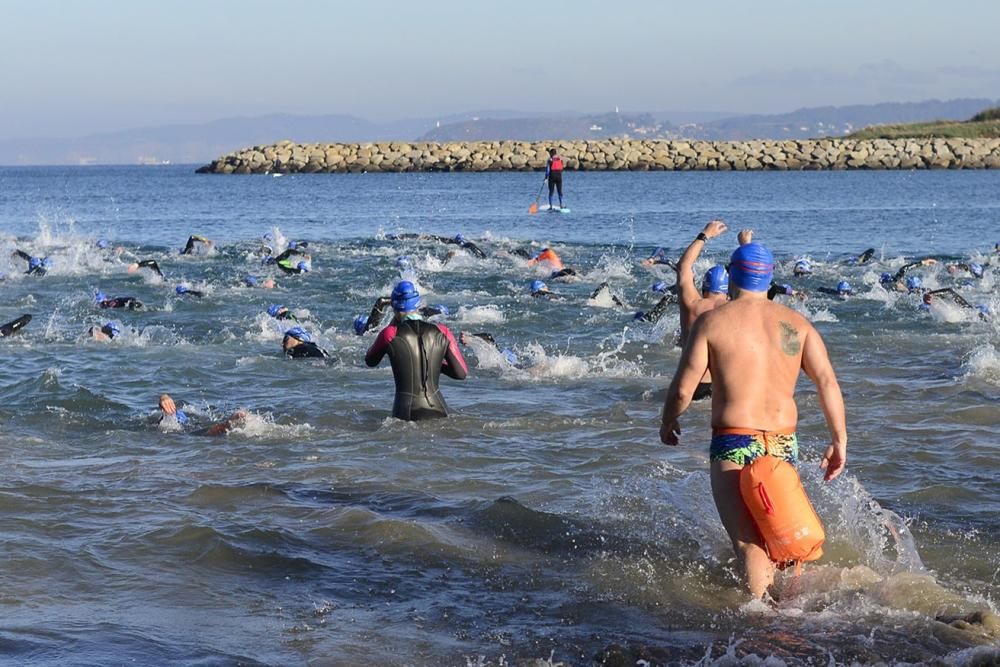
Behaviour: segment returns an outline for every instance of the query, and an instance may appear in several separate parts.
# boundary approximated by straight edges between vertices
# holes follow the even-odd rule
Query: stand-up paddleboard
[[[539,207],[540,211],[552,212],[561,213],[570,213],[570,209],[568,208],[551,207],[547,205],[543,205]]]
[[[32,320],[32,315],[28,314],[25,314],[10,322],[0,326],[0,337],[4,337],[12,335],[28,324]]]

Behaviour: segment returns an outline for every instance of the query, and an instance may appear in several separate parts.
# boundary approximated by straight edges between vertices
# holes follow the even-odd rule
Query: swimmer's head
[[[297,269],[302,272],[309,272],[310,268],[309,264],[305,261],[300,261],[297,265]]]
[[[138,263],[131,263],[127,268],[127,272],[131,274],[132,273],[134,273],[138,271],[139,267]]]
[[[101,327],[101,332],[108,336],[109,338],[114,339],[120,332],[120,328],[115,322],[109,322]]]
[[[98,303],[107,300],[108,297],[102,292],[98,290],[99,291],[95,291],[94,300]]]
[[[975,262],[969,263],[969,269],[972,274],[977,278],[982,278],[984,274],[984,269],[982,265]]]
[[[261,284],[261,287],[268,289],[273,289],[276,285],[274,280],[270,278],[265,278]]]
[[[922,281],[919,276],[909,276],[906,281],[906,287],[908,291],[911,291],[921,289],[922,285]]]
[[[259,285],[259,281],[258,277],[252,275],[248,275],[243,278],[243,282],[245,286],[250,287],[256,287]]]
[[[651,290],[655,292],[664,293],[668,290],[668,284],[664,281],[657,281],[651,286]]]
[[[175,289],[176,294],[180,295],[188,292],[189,288],[182,284],[176,286]]]
[[[97,240],[96,244],[97,248],[101,249],[105,249],[109,247],[110,243],[105,239],[101,239]]]
[[[741,246],[732,254],[729,269],[730,281],[739,289],[751,292],[764,292],[768,290],[773,276],[774,261],[773,254],[764,246],[756,241]]]
[[[354,332],[359,336],[363,335],[364,332],[369,320],[368,316],[359,315],[354,318],[353,325]]]
[[[296,326],[285,331],[284,336],[287,338],[293,338],[298,341],[306,343],[312,341],[311,335],[301,327]]]
[[[633,316],[633,320],[638,321],[642,320],[646,317],[644,311],[636,311]]]
[[[928,292],[929,293],[924,293],[922,300],[924,304],[930,304],[932,300],[932,295]]]
[[[439,304],[434,306],[438,313],[446,316],[450,314],[450,310],[447,306]]]
[[[465,242],[465,238],[463,234],[459,233],[455,235],[454,240],[455,242],[460,244]]]
[[[546,284],[541,280],[535,279],[530,284],[530,291],[532,294],[549,291]]]
[[[990,315],[992,311],[991,311],[990,307],[984,304],[978,304],[976,307],[977,311],[982,315],[987,316],[985,315]]]
[[[298,245],[299,244],[295,241],[293,240],[289,240],[287,245],[287,249],[291,249],[293,250],[297,249]]]
[[[879,281],[881,285],[885,285],[889,284],[893,282],[893,278],[891,274],[887,272],[883,272],[880,277]]]
[[[43,264],[42,259],[37,257],[31,257],[28,264],[29,270],[34,270],[40,268]]]
[[[391,305],[395,311],[403,313],[416,311],[419,308],[420,296],[414,285],[411,281],[403,280],[396,285],[391,294]]]
[[[272,317],[277,317],[285,306],[278,304],[271,304],[267,309],[267,314]]]
[[[805,258],[801,258],[796,261],[793,271],[794,273],[803,274],[811,273],[812,271],[811,264],[809,260]]]
[[[849,294],[853,291],[850,283],[845,280],[841,280],[838,284],[836,289],[839,294]]]
[[[715,265],[708,270],[703,278],[702,291],[711,293],[724,294],[728,293],[729,285],[729,276],[724,266],[719,265]]]

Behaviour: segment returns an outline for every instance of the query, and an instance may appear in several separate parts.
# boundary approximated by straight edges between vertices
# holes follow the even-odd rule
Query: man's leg
[[[563,192],[562,187],[561,176],[556,185],[558,193],[559,204],[559,208],[563,208]]]
[[[740,562],[751,594],[757,598],[762,598],[773,581],[774,575],[774,567],[766,552],[764,544],[757,530],[750,513],[742,499],[739,481],[741,466],[731,461],[712,461],[711,466],[711,482],[713,494],[720,518],[732,542],[737,558]]]
[[[548,198],[549,208],[552,209],[552,198],[555,188],[555,184],[551,176],[548,181]]]

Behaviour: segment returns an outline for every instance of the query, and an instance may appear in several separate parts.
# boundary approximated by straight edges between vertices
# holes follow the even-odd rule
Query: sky
[[[1000,99],[1000,1],[976,0],[954,3],[919,0],[739,0],[572,0],[327,0],[90,0],[83,2],[48,0],[0,0],[0,34],[6,58],[0,73],[0,138],[71,137],[138,127],[205,122],[222,118],[280,113],[351,114],[377,122],[490,109],[537,111],[722,111],[736,113],[778,113],[805,107],[968,97]]]

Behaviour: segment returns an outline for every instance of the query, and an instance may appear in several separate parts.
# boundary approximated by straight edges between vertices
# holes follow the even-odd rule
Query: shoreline
[[[855,140],[845,139],[730,141],[666,141],[613,139],[600,141],[417,143],[322,143],[298,144],[287,140],[268,145],[260,145],[231,152],[197,169],[195,173],[228,174],[306,173],[544,171],[549,146],[557,148],[569,171],[760,171],[821,170],[1000,169],[1000,139],[935,139]]]

